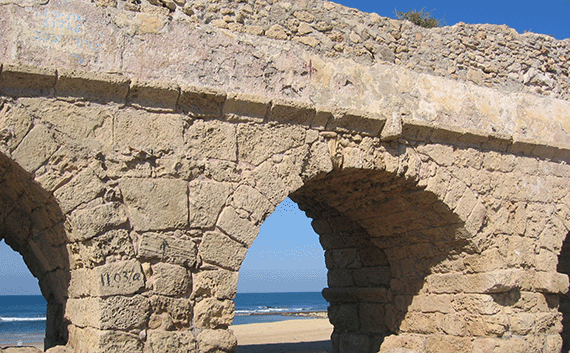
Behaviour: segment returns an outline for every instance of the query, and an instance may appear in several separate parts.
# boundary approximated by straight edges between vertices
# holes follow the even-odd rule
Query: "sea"
[[[236,310],[233,325],[269,322],[307,318],[296,315],[312,312],[326,312],[328,305],[327,301],[323,298],[320,292],[293,292],[289,293],[238,293],[235,300]],[[25,345],[31,343],[43,342],[45,335],[46,313],[46,302],[42,295],[26,295],[10,296],[0,296],[0,347],[4,346]]]

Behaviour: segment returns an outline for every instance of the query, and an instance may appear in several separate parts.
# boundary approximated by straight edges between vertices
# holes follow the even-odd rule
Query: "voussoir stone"
[[[135,230],[143,231],[148,230],[156,230],[174,228],[181,228],[188,225],[188,186],[186,182],[182,180],[156,179],[141,178],[125,178],[120,181],[119,186],[122,192],[130,221]]]

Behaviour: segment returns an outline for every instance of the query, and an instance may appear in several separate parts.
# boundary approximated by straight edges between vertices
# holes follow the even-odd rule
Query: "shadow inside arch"
[[[468,235],[460,218],[433,193],[420,188],[413,182],[384,171],[344,170],[330,173],[323,177],[311,180],[290,196],[309,217],[325,251],[326,265],[328,269],[328,288],[323,289],[323,294],[330,304],[328,317],[335,328],[331,338],[336,352],[377,352],[386,337],[395,334],[428,333],[432,311],[428,308],[422,312],[413,298],[426,293],[426,277],[432,274],[445,274],[461,271],[458,259],[468,250]],[[443,288],[446,283],[436,283],[434,289],[443,293],[447,293],[454,288]]]
[[[32,179],[32,176],[16,163],[0,152],[0,236],[12,249],[21,254],[27,266],[34,277],[38,278],[41,291],[47,303],[45,349],[58,345],[65,345],[68,339],[67,324],[64,318],[65,304],[68,296],[67,292],[70,280],[69,258],[66,246],[67,239],[64,227],[64,216],[53,196]]]
[[[562,352],[570,352],[570,291],[565,294],[560,294],[559,305],[559,310],[562,314],[562,321],[563,329],[561,333],[563,344]],[[557,271],[570,276],[570,232],[564,240],[558,260]]]

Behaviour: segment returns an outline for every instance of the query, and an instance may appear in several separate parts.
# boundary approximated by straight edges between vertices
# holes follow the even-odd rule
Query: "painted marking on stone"
[[[141,280],[142,276],[140,272],[129,271],[123,270],[125,271],[121,271],[112,273],[107,272],[101,274],[101,282],[102,286],[110,287],[119,285],[127,283],[132,283]]]

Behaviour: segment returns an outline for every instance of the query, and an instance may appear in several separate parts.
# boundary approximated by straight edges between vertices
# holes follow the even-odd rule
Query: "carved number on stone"
[[[119,271],[121,272],[109,273],[105,273],[101,274],[101,282],[103,286],[115,286],[139,281],[142,277],[142,274],[138,272],[128,271]]]

